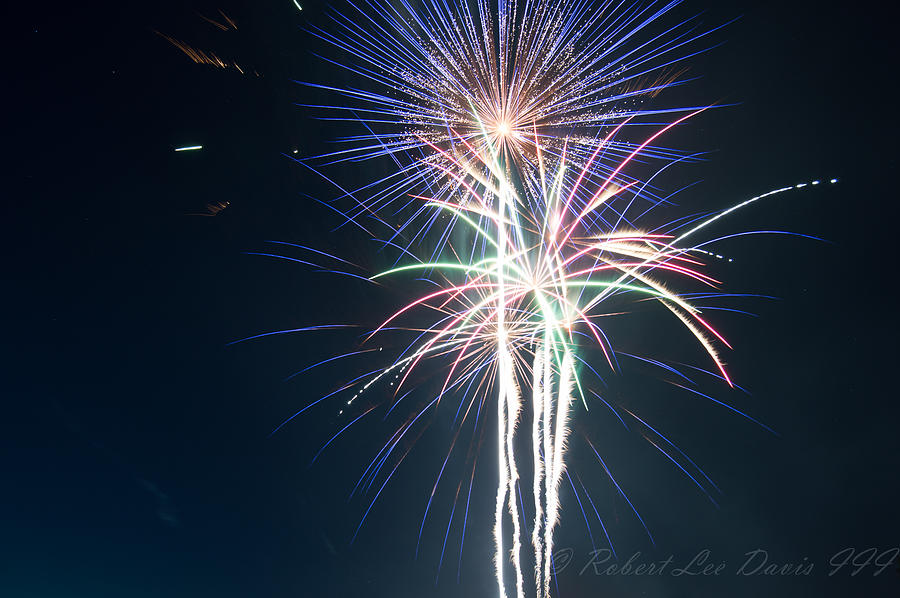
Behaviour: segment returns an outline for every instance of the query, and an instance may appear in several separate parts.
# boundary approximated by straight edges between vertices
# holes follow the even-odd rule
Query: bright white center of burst
[[[510,135],[511,131],[511,127],[509,123],[505,120],[501,120],[497,125],[496,129],[499,136],[504,137]]]

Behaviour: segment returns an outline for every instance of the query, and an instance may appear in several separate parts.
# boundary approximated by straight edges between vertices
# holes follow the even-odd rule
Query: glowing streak
[[[761,199],[788,191],[806,187],[808,183],[801,183],[796,185],[779,188],[751,198],[735,205],[702,222],[679,236],[674,243],[679,243],[696,232],[729,214]],[[817,185],[821,182],[817,180],[808,184],[812,185]],[[833,184],[839,181],[832,178],[829,182]]]
[[[553,548],[553,532],[558,522],[560,513],[559,488],[564,470],[563,455],[565,450],[568,432],[568,424],[569,410],[572,400],[571,392],[573,379],[573,364],[571,354],[567,351],[563,358],[559,375],[559,389],[557,398],[555,430],[552,437],[552,446],[549,451],[553,456],[548,466],[550,471],[546,484],[547,523],[544,532],[545,553],[544,558],[544,596],[550,596],[550,579]]]
[[[533,524],[532,543],[534,549],[535,565],[535,580],[536,588],[542,588],[542,561],[543,551],[542,544],[543,502],[541,490],[545,472],[541,449],[541,427],[544,416],[544,396],[545,390],[543,381],[544,351],[540,344],[535,352],[532,387],[533,398],[532,402],[533,416],[532,430],[533,462],[533,499],[535,510],[535,515]]]
[[[177,148],[174,150],[175,152],[190,151],[194,151],[202,149],[204,147],[201,145],[197,145],[193,146],[188,146]]]

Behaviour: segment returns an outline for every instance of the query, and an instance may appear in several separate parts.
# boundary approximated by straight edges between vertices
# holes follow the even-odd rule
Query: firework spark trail
[[[560,509],[559,496],[559,488],[564,470],[563,456],[567,440],[569,411],[572,400],[573,366],[571,354],[567,351],[564,356],[560,369],[555,421],[555,429],[552,435],[552,459],[549,464],[549,468],[552,473],[547,480],[547,494],[546,498],[547,520],[544,535],[545,552],[544,557],[544,596],[550,596],[550,579],[553,544],[553,532],[559,520]]]
[[[521,545],[521,528],[518,509],[516,502],[516,485],[518,481],[518,475],[515,458],[514,441],[521,405],[518,389],[515,378],[515,368],[509,350],[506,325],[506,273],[507,259],[506,255],[507,223],[506,216],[510,198],[510,187],[505,179],[500,182],[497,196],[498,210],[496,222],[497,228],[497,308],[496,313],[499,394],[498,403],[505,403],[504,413],[506,420],[505,435],[499,439],[500,452],[506,452],[502,460],[507,465],[506,480],[509,512],[513,523],[511,552],[510,557],[514,566],[517,598],[524,598],[524,581],[520,559]],[[498,166],[496,153],[492,151],[494,165]],[[497,545],[498,554],[503,555],[502,544]],[[510,211],[515,213],[514,207],[509,207]],[[505,24],[501,22],[501,32]]]
[[[498,402],[498,482],[495,512],[494,538],[496,547],[495,558],[496,575],[499,589],[500,598],[506,598],[507,596],[503,579],[504,559],[503,544],[503,513],[506,500],[508,471],[504,438],[506,433],[505,419],[506,415],[506,404],[501,386]]]
[[[504,377],[504,388],[506,396],[506,410],[507,422],[505,451],[509,469],[508,480],[508,505],[513,524],[513,538],[511,550],[511,559],[514,566],[516,581],[517,596],[524,598],[524,579],[521,560],[521,526],[516,498],[516,488],[519,479],[514,448],[514,439],[521,409],[520,393],[514,377],[514,367],[506,342],[500,350],[501,360],[498,364],[500,376]]]
[[[535,585],[538,589],[542,587],[542,557],[543,553],[542,542],[543,504],[541,490],[545,471],[543,462],[541,458],[542,444],[541,427],[545,416],[544,407],[544,395],[546,391],[544,381],[544,369],[545,359],[543,342],[536,347],[533,369],[532,392],[533,397],[531,402],[533,415],[532,431],[533,463],[533,501],[535,512],[533,525],[532,540],[535,561],[534,565]]]
[[[511,424],[506,421],[512,418],[509,411],[510,404],[508,394],[511,390],[510,383],[507,343],[505,325],[506,300],[505,293],[505,234],[504,224],[506,194],[501,192],[497,196],[498,201],[497,234],[497,254],[496,263],[497,297],[496,316],[498,367],[498,414],[499,424],[498,449],[501,471],[498,486],[498,494],[496,518],[496,526],[498,531],[497,548],[498,567],[497,572],[502,598],[507,597],[502,583],[504,560],[502,529],[503,508],[508,495],[510,504],[514,498],[510,494],[511,475],[510,454],[507,438]]]
[[[808,183],[800,183],[790,186],[782,187],[750,198],[720,212],[714,216],[703,221],[689,230],[679,235],[673,242],[673,244],[679,243],[688,237],[723,217],[750,204],[767,197],[798,189],[820,185],[822,182],[818,180],[814,180]],[[833,185],[838,182],[838,179],[832,178],[828,182]],[[714,253],[715,257],[721,258],[723,257]],[[691,250],[697,250],[695,247]]]

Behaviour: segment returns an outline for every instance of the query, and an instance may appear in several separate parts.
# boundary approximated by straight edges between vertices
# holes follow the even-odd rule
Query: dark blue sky
[[[494,593],[490,531],[495,470],[478,470],[458,582],[459,527],[453,528],[437,586],[435,578],[456,481],[439,489],[417,561],[414,548],[425,503],[445,453],[452,414],[441,411],[377,503],[356,542],[349,543],[368,502],[346,496],[390,429],[374,420],[337,441],[312,468],[315,451],[340,427],[332,409],[312,410],[270,439],[266,435],[286,417],[347,378],[340,367],[284,383],[290,373],[353,345],[353,334],[274,338],[226,348],[227,342],[260,332],[337,321],[374,322],[399,296],[366,293],[352,281],[244,254],[264,249],[266,239],[291,240],[367,260],[374,249],[363,235],[330,232],[340,221],[302,193],[330,198],[334,192],[281,154],[320,151],[333,132],[296,103],[309,100],[292,80],[335,76],[311,54],[324,48],[301,29],[307,20],[326,27],[322,4],[308,0],[301,15],[290,0],[226,5],[180,3],[18,6],[3,21],[6,54],[2,222],[4,233],[2,390],[4,414],[0,421],[0,597],[245,596],[490,596]],[[580,415],[573,434],[593,438],[654,534],[654,547],[582,443],[574,443],[569,462],[589,487],[620,557],[685,565],[704,548],[725,570],[719,577],[579,575],[592,548],[575,496],[564,494],[564,521],[556,542],[576,557],[558,576],[564,598],[605,596],[690,597],[897,596],[900,580],[895,564],[873,578],[873,567],[829,575],[828,559],[843,549],[887,551],[900,545],[897,461],[896,324],[890,225],[895,199],[890,50],[887,16],[861,4],[748,2],[728,8],[688,1],[686,12],[705,11],[708,25],[741,17],[718,35],[726,44],[692,62],[692,73],[703,77],[677,93],[693,102],[739,103],[704,115],[673,143],[711,152],[708,161],[687,168],[677,181],[701,181],[682,202],[693,210],[716,208],[782,185],[837,176],[841,184],[761,204],[728,224],[733,230],[780,229],[815,235],[830,242],[761,236],[720,245],[736,261],[715,271],[735,291],[777,296],[739,304],[760,317],[723,315],[719,321],[735,344],[730,371],[751,396],[706,387],[778,431],[778,437],[711,403],[680,394],[639,368],[609,381],[614,399],[645,414],[696,460],[722,489],[718,510],[669,462],[599,409]],[[192,64],[153,30],[221,52],[262,73],[260,79]],[[814,563],[809,576],[747,577],[734,575],[748,551],[764,548],[775,563]],[[626,338],[633,349],[654,348],[655,321],[637,322]],[[240,28],[225,37],[197,16],[222,8]],[[230,206],[215,217],[188,216],[218,201]],[[672,342],[665,356],[678,360],[689,348]],[[177,155],[172,148],[197,143],[205,150]],[[591,523],[598,548],[603,533]]]

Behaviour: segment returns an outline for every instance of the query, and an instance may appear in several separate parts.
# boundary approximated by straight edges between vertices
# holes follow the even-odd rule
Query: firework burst
[[[405,420],[368,465],[354,491],[378,487],[362,522],[409,451],[423,416],[448,396],[458,397],[456,431],[426,507],[422,526],[464,423],[474,418],[472,448],[484,427],[486,404],[496,398],[498,479],[494,518],[495,564],[499,595],[508,596],[505,569],[511,561],[516,596],[523,598],[529,585],[522,553],[528,532],[519,498],[521,457],[516,452],[518,426],[530,417],[533,506],[532,545],[535,595],[549,597],[554,532],[560,521],[560,487],[567,475],[565,461],[571,419],[587,394],[578,373],[586,342],[600,349],[610,370],[616,371],[616,351],[599,320],[621,314],[629,298],[658,303],[696,340],[724,382],[732,385],[719,351],[730,346],[688,294],[670,289],[702,286],[704,299],[720,295],[719,282],[703,270],[705,250],[681,243],[710,223],[755,199],[716,214],[684,219],[646,231],[633,224],[666,200],[651,183],[663,169],[690,157],[657,144],[668,131],[707,108],[694,106],[651,111],[641,102],[680,82],[680,64],[707,33],[692,19],[664,29],[659,23],[679,2],[630,6],[615,2],[514,0],[463,0],[457,3],[366,0],[333,17],[337,33],[318,28],[315,33],[351,57],[352,63],[336,63],[367,80],[372,89],[312,85],[343,96],[346,104],[320,107],[336,112],[328,118],[362,123],[368,133],[344,139],[344,148],[318,157],[326,163],[390,157],[397,167],[395,173],[358,191],[342,190],[357,203],[342,214],[357,225],[364,214],[387,228],[381,244],[399,249],[406,262],[370,278],[335,267],[329,269],[378,282],[413,272],[436,287],[400,308],[367,336],[360,350],[333,359],[372,353],[372,339],[400,329],[415,335],[388,363],[303,408],[298,414],[343,390],[357,389],[339,412],[344,415],[373,384],[390,379],[392,411],[412,389],[411,376],[427,361],[441,360],[445,368],[439,393]],[[646,181],[628,175],[631,164],[659,158],[664,162]],[[637,124],[654,126],[653,133],[637,142],[625,141],[623,131]],[[369,405],[325,445],[373,410]],[[476,458],[472,458],[471,492]]]
[[[634,149],[634,145],[609,133],[620,125],[652,124],[666,113],[691,112],[695,107],[649,109],[642,104],[663,90],[684,82],[684,60],[703,50],[707,34],[695,17],[666,28],[663,23],[680,1],[627,6],[617,1],[595,2],[580,0],[468,0],[452,3],[429,0],[420,3],[368,1],[350,4],[345,14],[332,14],[333,28],[312,31],[343,54],[334,63],[367,81],[366,89],[307,84],[343,97],[341,104],[315,106],[332,113],[324,118],[362,123],[367,133],[342,139],[342,148],[318,157],[322,163],[391,157],[398,168],[383,180],[366,186],[357,208],[350,215],[379,214],[405,194],[425,189],[438,198],[466,191],[447,168],[462,172],[482,166],[478,158],[489,146],[501,156],[510,182],[534,195],[540,187],[541,158],[560,160],[565,151],[567,162],[579,168],[594,156],[592,168],[583,175],[599,183]],[[648,144],[641,149],[642,158],[671,160],[685,157],[677,151]],[[413,219],[399,228],[406,233]],[[643,192],[652,201],[652,187]]]

